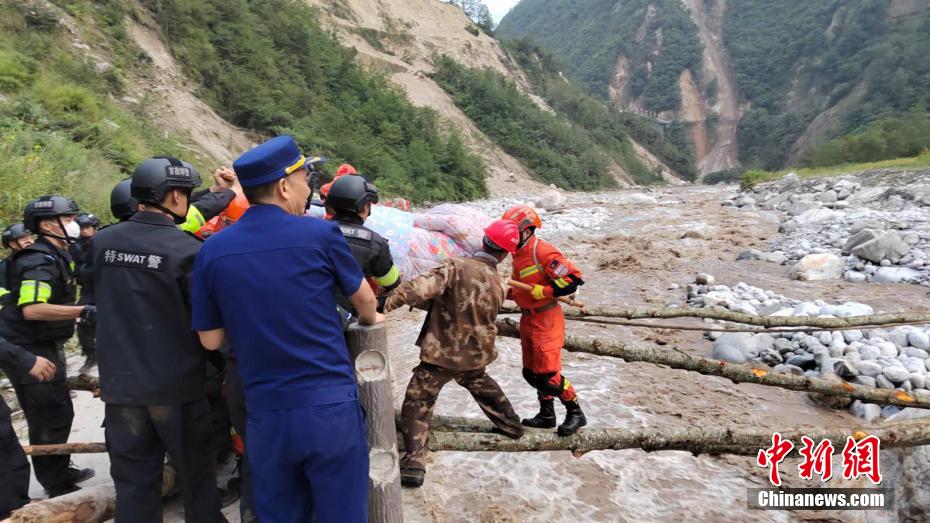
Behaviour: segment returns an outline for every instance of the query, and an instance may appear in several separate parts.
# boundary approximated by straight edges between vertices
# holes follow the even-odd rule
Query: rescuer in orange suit
[[[507,209],[502,218],[517,222],[520,233],[520,244],[513,258],[513,279],[534,287],[532,291],[512,288],[508,294],[522,309],[520,326],[524,379],[539,392],[540,411],[535,417],[521,420],[523,425],[534,428],[554,428],[557,423],[554,408],[554,397],[558,397],[566,409],[566,418],[557,431],[560,436],[570,435],[587,424],[574,388],[562,374],[561,351],[564,344],[565,319],[557,298],[573,294],[583,282],[581,271],[555,247],[536,236],[535,230],[543,226],[538,215],[531,207],[520,205]]]

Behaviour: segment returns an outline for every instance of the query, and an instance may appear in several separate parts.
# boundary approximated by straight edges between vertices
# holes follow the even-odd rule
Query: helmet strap
[[[181,216],[177,214],[161,204],[148,202],[149,203],[143,202],[144,205],[154,207],[171,216],[173,220],[176,225],[181,225],[187,220],[186,216]]]

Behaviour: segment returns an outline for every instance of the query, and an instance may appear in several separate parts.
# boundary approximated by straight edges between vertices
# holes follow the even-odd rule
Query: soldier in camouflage
[[[486,229],[483,250],[470,258],[454,258],[428,273],[400,285],[386,303],[385,312],[407,305],[427,308],[428,313],[417,343],[420,348],[420,364],[415,368],[407,389],[401,412],[405,454],[401,461],[401,482],[406,487],[421,487],[425,476],[427,445],[433,408],[442,387],[452,380],[469,391],[487,417],[495,424],[499,432],[516,439],[522,437],[524,430],[511,404],[495,380],[486,374],[486,367],[497,358],[495,319],[504,298],[503,282],[495,267],[506,255],[515,252],[519,234],[516,225],[511,221],[498,220]]]

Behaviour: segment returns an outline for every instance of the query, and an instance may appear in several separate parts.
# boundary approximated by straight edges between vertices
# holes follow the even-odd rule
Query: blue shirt
[[[337,224],[315,218],[292,216],[273,204],[251,206],[238,223],[207,239],[196,259],[192,291],[193,327],[197,332],[225,328],[232,344],[245,390],[247,408],[254,412],[353,401],[358,398],[357,385],[333,292],[334,287],[349,297],[359,289],[364,276]]]

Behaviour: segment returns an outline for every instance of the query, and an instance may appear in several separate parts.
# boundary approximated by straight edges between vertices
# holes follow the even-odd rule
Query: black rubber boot
[[[418,468],[401,468],[400,470],[401,482],[402,486],[408,488],[418,488],[423,485],[425,478],[425,470]]]
[[[540,411],[532,418],[523,419],[521,423],[525,426],[532,428],[554,428],[557,424],[554,408],[554,400],[550,399],[546,400],[540,399]]]
[[[70,481],[76,484],[90,479],[95,476],[95,470],[88,468],[79,469],[73,466],[73,464],[69,466],[68,473]]]
[[[567,410],[565,421],[559,426],[557,431],[559,436],[568,436],[575,433],[579,429],[587,424],[585,416],[577,400],[569,402],[563,402]]]

